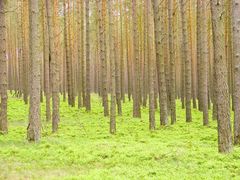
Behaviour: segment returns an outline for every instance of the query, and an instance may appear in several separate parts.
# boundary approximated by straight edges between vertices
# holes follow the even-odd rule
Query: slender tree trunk
[[[91,91],[90,82],[90,40],[89,23],[89,0],[85,0],[85,11],[86,15],[85,13],[86,25],[86,111],[90,111],[91,109],[91,99],[90,95]]]
[[[104,110],[104,116],[108,116],[109,114],[108,98],[107,79],[107,68],[106,49],[106,33],[105,35],[106,25],[105,21],[106,17],[106,0],[98,0],[98,5],[99,17],[99,23],[100,41],[100,52],[101,66],[102,78],[101,76],[102,84],[102,94]]]
[[[188,2],[187,0],[181,0],[180,8],[181,8],[182,27],[182,35],[183,41],[182,50],[183,56],[182,56],[185,62],[185,82],[186,100],[186,120],[187,122],[191,122],[192,121],[191,108],[191,60],[189,56],[189,46],[188,41],[187,20],[187,14]]]
[[[217,98],[216,96],[217,109],[218,131],[218,146],[219,152],[224,153],[229,153],[232,149],[232,135],[230,119],[230,112],[229,105],[230,105],[229,98],[229,94],[227,74],[227,68],[225,52],[224,43],[224,6],[224,0],[212,0],[211,3],[212,16],[213,26],[213,36],[214,52],[214,56],[216,75],[216,81],[217,86],[215,87],[217,92],[216,91]]]
[[[202,0],[197,0],[197,87],[198,85],[197,90],[198,104],[198,108],[201,112],[202,108],[201,101],[202,99],[200,98],[201,80],[200,71],[201,59],[202,51],[201,53],[202,48],[201,50],[202,45],[202,41],[201,37],[202,39],[201,24],[201,7],[202,9],[201,5]]]
[[[84,1],[82,0],[80,1],[81,7],[81,11],[80,15],[81,23],[81,52],[80,56],[81,60],[81,71],[82,75],[81,76],[82,80],[81,84],[82,88],[82,96],[83,106],[86,106],[86,74],[85,65],[84,48]]]
[[[202,2],[201,8],[202,20],[202,43],[201,41],[202,49],[202,55],[200,67],[201,85],[200,94],[201,92],[201,100],[203,115],[203,125],[207,125],[209,124],[208,117],[208,24],[207,17],[208,19],[207,6],[207,2],[204,0]]]
[[[82,61],[82,57],[81,55],[83,47],[82,46],[82,42],[83,38],[81,32],[84,29],[81,29],[81,22],[82,24],[81,18],[81,14],[83,10],[82,4],[82,0],[78,0],[77,3],[77,14],[78,18],[77,25],[77,45],[78,51],[77,55],[78,59],[77,58],[78,66],[78,70],[77,75],[78,79],[77,84],[78,82],[78,108],[81,108],[83,106],[82,95],[82,73],[81,69]]]
[[[170,99],[171,117],[171,124],[177,123],[176,122],[176,109],[175,96],[176,98],[175,91],[175,65],[174,52],[173,35],[173,0],[169,0],[168,3],[168,28],[169,34],[168,32],[169,44],[169,50],[170,68]]]
[[[0,133],[2,133],[4,134],[8,132],[7,115],[7,97],[8,99],[7,92],[8,85],[7,72],[7,67],[6,48],[6,25],[5,23],[6,5],[3,0],[1,0],[0,3],[0,42],[1,40],[0,47],[0,95],[1,99],[0,104]]]
[[[41,58],[39,50],[40,49],[39,36],[39,8],[38,1],[34,0],[30,0],[29,3],[29,27],[30,37],[29,35],[30,55],[31,64],[30,73],[31,77],[30,82],[31,82],[30,91],[30,97],[29,118],[29,124],[27,130],[27,137],[29,141],[35,141],[35,142],[40,140],[41,133],[40,112],[40,62]]]
[[[155,128],[155,113],[154,94],[154,74],[155,76],[154,69],[154,58],[153,43],[154,45],[153,29],[152,20],[149,18],[151,17],[150,10],[151,0],[145,0],[145,4],[147,20],[147,24],[148,32],[149,32],[147,36],[147,47],[149,48],[144,50],[149,52],[148,53],[147,59],[148,57],[148,77],[149,81],[148,85],[149,89],[149,128],[150,130],[154,130]]]
[[[43,12],[43,45],[44,63],[44,90],[46,98],[46,121],[50,121],[51,117],[50,98],[51,100],[50,85],[50,61],[49,63],[50,58],[49,53],[50,55],[49,48],[49,36],[48,32],[47,17],[46,15],[47,13],[43,7],[42,14]],[[47,1],[45,4],[44,2],[44,8],[45,6],[46,8]]]
[[[163,8],[161,7],[160,0],[152,0],[153,9],[154,13],[154,23],[155,39],[156,59],[157,71],[158,79],[158,83],[160,110],[160,121],[161,125],[167,125],[168,121],[167,102],[167,94],[166,90],[165,73],[164,65],[163,46],[163,26],[160,24],[163,24],[163,15],[161,15],[162,13]]]
[[[138,27],[137,20],[136,1],[137,0],[132,0],[132,24],[133,42],[133,46],[134,50],[133,50],[134,68],[134,80],[135,84],[134,89],[133,108],[133,117],[141,118],[141,112],[140,101],[141,97],[140,84],[140,73],[139,75],[140,69],[139,50]]]
[[[116,90],[115,69],[114,49],[113,38],[114,40],[114,36],[113,27],[114,29],[113,17],[114,13],[113,12],[113,5],[111,0],[108,0],[108,5],[109,23],[109,38],[110,56],[110,60],[111,78],[111,100],[110,117],[110,132],[111,134],[115,134],[116,132]]]

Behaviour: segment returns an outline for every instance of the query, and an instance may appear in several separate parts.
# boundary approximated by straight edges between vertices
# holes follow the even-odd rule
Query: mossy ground
[[[54,134],[51,133],[51,123],[46,123],[44,119],[44,105],[42,105],[42,137],[40,142],[36,144],[27,142],[26,137],[26,130],[28,118],[28,108],[21,100],[11,97],[9,99],[9,131],[8,135],[0,135],[0,179],[112,179],[240,179],[240,147],[235,147],[234,152],[228,155],[219,154],[217,150],[217,133],[216,122],[212,121],[209,127],[202,127],[202,114],[193,109],[193,123],[185,123],[185,111],[181,109],[180,103],[177,104],[177,124],[164,127],[160,127],[159,118],[159,112],[156,112],[156,118],[157,130],[153,132],[149,132],[148,127],[148,109],[142,109],[142,119],[136,119],[132,118],[132,104],[128,102],[123,105],[123,116],[117,118],[117,135],[109,135],[109,119],[104,117],[102,107],[99,99],[95,96],[92,101],[92,113],[86,113],[84,109],[69,108],[65,102],[61,102],[61,120],[58,133]]]

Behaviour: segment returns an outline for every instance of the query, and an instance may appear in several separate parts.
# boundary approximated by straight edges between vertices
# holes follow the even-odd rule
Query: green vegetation
[[[0,179],[82,179],[172,179],[227,179],[240,177],[240,147],[235,147],[234,152],[228,155],[219,154],[217,150],[217,133],[216,122],[211,121],[209,127],[202,126],[202,114],[193,109],[193,123],[185,123],[185,110],[181,109],[180,101],[177,104],[177,124],[173,126],[160,127],[159,116],[159,112],[156,112],[158,126],[157,130],[153,132],[149,132],[148,113],[148,109],[142,109],[142,120],[130,118],[132,114],[131,102],[123,104],[123,116],[117,118],[117,135],[110,135],[109,130],[109,119],[103,117],[103,110],[100,99],[95,96],[92,102],[92,113],[86,113],[84,109],[80,110],[76,108],[69,108],[67,103],[61,102],[61,120],[59,131],[53,135],[51,132],[51,122],[47,123],[42,119],[42,137],[40,143],[29,143],[26,139],[26,130],[28,118],[28,107],[23,104],[22,100],[11,97],[9,99],[9,134],[0,137]],[[44,106],[42,106],[42,118],[44,117]]]

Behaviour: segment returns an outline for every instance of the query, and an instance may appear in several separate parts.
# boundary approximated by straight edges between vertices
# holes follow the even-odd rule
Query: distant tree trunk
[[[82,96],[83,106],[87,106],[85,105],[86,101],[86,76],[85,65],[84,48],[84,1],[82,0],[80,1],[81,7],[80,17],[81,21],[81,52],[80,56],[81,60],[81,71],[82,75],[81,76],[82,80],[81,84],[82,90]]]
[[[224,153],[229,153],[232,149],[232,135],[230,119],[230,113],[229,104],[230,106],[229,98],[229,94],[227,74],[227,67],[225,54],[224,47],[224,10],[224,0],[212,0],[211,3],[212,16],[213,26],[213,36],[214,52],[214,56],[216,75],[216,81],[217,86],[215,87],[217,92],[216,91],[217,98],[216,96],[217,109],[218,131],[218,146],[219,152]]]
[[[186,99],[186,120],[187,122],[191,122],[192,121],[191,108],[191,60],[189,56],[189,48],[188,41],[187,20],[187,14],[188,2],[187,0],[181,0],[180,8],[181,8],[182,27],[182,35],[183,41],[182,50],[183,56],[182,56],[185,62],[185,81]]]
[[[102,94],[104,110],[104,116],[108,116],[109,114],[108,98],[107,79],[107,68],[106,49],[106,33],[105,35],[106,25],[105,21],[106,17],[106,0],[98,0],[98,5],[99,17],[99,23],[100,41],[100,50],[101,66],[102,78],[101,76],[102,84]]]
[[[22,52],[23,64],[23,97],[25,104],[28,104],[29,88],[29,52],[29,46],[28,42],[29,40],[28,36],[27,36],[29,32],[28,27],[29,22],[28,11],[29,6],[28,4],[28,0],[23,0],[22,19],[22,23],[23,29],[22,34],[23,50],[22,48],[23,54]]]
[[[202,50],[202,55],[200,67],[201,85],[200,94],[201,92],[201,98],[200,96],[202,106],[203,116],[203,125],[207,125],[209,124],[208,117],[208,24],[207,17],[208,19],[207,6],[207,2],[204,0],[202,2],[201,8],[202,20],[202,39],[201,37],[202,44],[201,42]]]
[[[78,66],[78,70],[77,75],[78,79],[77,84],[78,82],[77,90],[78,88],[78,108],[81,108],[83,106],[82,95],[82,73],[81,69],[82,63],[82,54],[81,54],[83,49],[82,44],[83,37],[82,36],[82,32],[83,30],[81,24],[82,23],[81,18],[81,14],[83,10],[82,4],[83,6],[82,0],[77,0],[77,15],[78,19],[77,26],[77,45],[78,51],[77,55],[78,59],[77,58]]]
[[[116,23],[115,28],[114,35],[115,33],[114,50],[115,67],[116,75],[115,73],[116,83],[116,98],[118,114],[119,115],[121,116],[122,115],[122,111],[121,94],[121,58],[122,58],[120,54],[121,52],[119,44],[120,44],[119,39],[119,33],[118,29],[119,29],[118,23]],[[116,16],[115,21],[118,22],[118,16]],[[117,5],[119,5],[118,3]]]
[[[128,25],[129,21],[128,23],[128,18],[127,18],[129,13],[126,12],[128,5],[127,6],[127,1],[125,1],[125,14],[124,12],[125,25],[126,47],[126,51],[127,67],[127,77],[128,81],[127,79],[128,86],[127,84],[128,88],[128,99],[130,102],[131,98],[132,89],[131,78],[131,68],[130,55],[129,50],[130,52],[129,43],[129,38],[128,33],[129,35],[128,29],[129,31]]]
[[[71,18],[69,17],[67,18],[68,15],[67,14],[66,0],[63,1],[64,9],[64,46],[66,58],[66,62],[67,78],[67,84],[68,100],[68,104],[72,106],[73,106],[73,99],[72,95],[73,95],[72,76],[72,63],[71,59],[72,59],[70,51],[71,51],[70,42],[71,41],[69,35],[71,34],[69,33],[70,27],[69,29],[70,24],[68,24],[69,20],[66,20]],[[68,4],[68,9],[69,7],[69,2]]]
[[[161,7],[160,0],[152,0],[153,9],[154,13],[154,23],[155,39],[156,59],[157,71],[158,79],[158,83],[160,110],[160,121],[161,125],[167,125],[168,121],[167,102],[167,94],[166,90],[165,73],[164,65],[163,48],[163,40],[162,42],[163,36],[163,26],[160,25],[163,24],[163,15],[161,15],[162,13],[163,8]]]
[[[85,11],[86,15],[85,13],[86,25],[86,111],[90,111],[91,109],[91,99],[90,95],[91,91],[90,82],[90,39],[89,22],[89,0],[85,0]]]
[[[197,89],[198,104],[198,108],[201,112],[202,108],[201,101],[202,99],[200,98],[201,94],[200,96],[201,83],[200,68],[201,64],[202,48],[201,50],[202,44],[202,39],[201,39],[202,37],[201,26],[202,28],[201,23],[201,12],[202,0],[197,0],[197,35],[196,33],[197,37],[197,80],[198,78],[197,83],[198,88]]]
[[[136,4],[136,0],[132,0],[132,24],[133,42],[133,46],[134,50],[133,50],[134,68],[134,80],[135,84],[134,89],[133,108],[133,117],[137,117],[140,118],[141,116],[141,112],[140,101],[141,97],[140,84],[140,76],[139,71],[140,67],[139,58],[139,47],[138,30],[137,17]]]
[[[29,118],[29,124],[27,130],[27,137],[29,141],[39,141],[40,139],[41,130],[40,115],[40,62],[41,58],[39,50],[40,49],[39,34],[39,8],[38,1],[34,0],[29,0],[29,30],[30,34],[29,38],[30,46],[30,55],[31,65],[30,72],[31,78],[30,83],[31,81],[30,92],[30,97]]]
[[[45,7],[42,11],[43,15],[43,45],[44,63],[44,90],[46,98],[46,121],[50,121],[51,117],[51,112],[50,101],[51,97],[50,88],[50,60],[49,56],[50,52],[49,51],[50,47],[49,46],[49,36],[48,32],[47,17],[47,9],[45,12]],[[44,2],[44,8],[45,6],[46,8],[47,1],[45,4]]]
[[[154,74],[155,76],[154,69],[154,56],[153,43],[154,45],[153,29],[152,20],[149,18],[151,17],[150,10],[151,0],[145,0],[145,4],[147,20],[147,24],[148,32],[150,32],[146,35],[147,37],[147,47],[149,48],[144,50],[149,52],[147,57],[148,61],[148,77],[149,81],[148,85],[149,89],[149,128],[150,130],[154,130],[155,128],[155,113],[154,94]]]
[[[173,32],[173,0],[169,0],[168,3],[168,28],[169,34],[168,32],[169,44],[169,50],[170,68],[170,99],[171,117],[171,124],[172,124],[176,123],[176,107],[175,96],[176,98],[175,89],[175,62],[174,55]]]
[[[120,48],[120,60],[121,64],[120,62],[121,70],[120,68],[121,80],[121,98],[124,103],[125,101],[125,85],[124,81],[125,83],[124,67],[125,67],[124,60],[124,49],[123,44],[124,46],[123,35],[123,20],[122,16],[123,18],[122,7],[122,2],[118,1],[120,8],[119,6],[120,12],[120,45],[121,43]]]
[[[146,0],[145,0],[144,17],[144,54],[143,71],[143,107],[147,107],[148,90],[149,89],[148,86],[149,83],[148,78],[148,41],[147,43],[148,37],[147,38],[148,33],[148,8],[151,8],[146,6],[148,5],[149,6],[147,3],[149,2]]]
[[[59,109],[60,104],[59,91],[59,60],[58,62],[59,57],[58,52],[60,48],[59,44],[58,37],[59,32],[57,31],[57,27],[59,27],[58,18],[58,0],[55,0],[53,4],[53,42],[50,42],[50,46],[53,45],[53,47],[49,49],[51,53],[51,49],[53,48],[54,58],[51,59],[52,75],[52,118],[52,131],[55,132],[58,130],[58,124],[60,120]],[[51,35],[50,38],[51,40]]]
[[[111,100],[110,117],[110,132],[111,134],[115,134],[116,132],[116,90],[115,69],[114,49],[113,38],[114,40],[114,35],[113,30],[114,26],[113,19],[114,14],[113,12],[112,1],[110,0],[108,0],[108,5],[109,23],[109,39],[110,55],[110,59],[111,77]]]
[[[233,44],[234,72],[234,78],[235,82],[234,91],[234,135],[234,142],[235,144],[239,144],[240,142],[240,22],[240,0],[233,0],[232,5],[233,10],[232,14],[233,22]]]
[[[0,3],[0,42],[1,40],[0,47],[0,95],[1,99],[0,104],[0,133],[2,133],[4,134],[8,132],[7,115],[7,97],[8,99],[7,92],[8,85],[7,68],[6,48],[6,26],[5,22],[6,6],[3,0],[1,0]]]
[[[48,24],[49,44],[49,50],[51,62],[51,66],[52,84],[52,107],[53,111],[52,118],[52,132],[56,132],[58,128],[59,116],[59,89],[58,85],[59,81],[58,74],[58,70],[57,66],[58,66],[57,62],[56,49],[57,49],[56,44],[56,38],[58,37],[55,37],[56,33],[55,24],[56,26],[56,19],[55,14],[56,8],[55,10],[54,2],[46,1],[47,8]]]

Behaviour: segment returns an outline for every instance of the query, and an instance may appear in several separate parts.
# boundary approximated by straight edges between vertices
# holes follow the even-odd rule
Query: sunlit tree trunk
[[[155,113],[154,94],[154,74],[155,76],[154,69],[154,52],[153,48],[154,46],[153,25],[151,17],[151,13],[150,9],[151,5],[151,0],[145,0],[145,10],[147,18],[147,26],[148,30],[146,31],[150,32],[146,35],[147,37],[147,47],[149,48],[144,50],[149,52],[147,57],[148,61],[148,77],[149,83],[148,81],[149,93],[149,128],[150,130],[154,130],[155,128]]]
[[[50,121],[51,117],[50,98],[51,98],[50,87],[50,62],[49,41],[48,27],[47,22],[47,12],[46,7],[45,9],[47,3],[44,3],[43,10],[42,8],[43,17],[42,22],[43,20],[43,46],[44,64],[44,89],[46,100],[46,120],[49,121]]]
[[[234,142],[235,144],[239,144],[240,142],[240,0],[233,0],[232,4],[232,8],[233,12],[232,11],[233,25],[233,48],[234,68],[234,78],[235,82],[234,87],[234,130]]]
[[[183,37],[182,52],[183,53],[182,60],[186,61],[185,62],[185,82],[186,108],[186,120],[187,122],[191,122],[192,121],[191,108],[191,60],[189,56],[189,48],[188,37],[188,33],[187,14],[189,6],[188,5],[188,1],[186,0],[181,0],[180,3],[181,14],[182,32],[182,39]]]
[[[89,22],[89,0],[85,0],[85,11],[86,27],[86,111],[90,111],[91,109],[91,99],[90,95],[91,91],[90,80],[90,39]]]
[[[134,85],[135,83],[133,90],[134,90],[133,107],[133,117],[137,117],[140,118],[141,116],[141,112],[140,101],[141,97],[140,84],[140,76],[139,71],[140,67],[139,58],[139,41],[138,32],[137,15],[136,0],[132,0],[132,24],[133,42],[133,49],[134,47],[133,53],[134,69]]]
[[[224,153],[229,153],[232,149],[232,135],[230,119],[230,113],[229,104],[230,106],[229,97],[229,92],[227,74],[227,68],[225,52],[224,42],[224,0],[212,0],[211,3],[212,16],[213,26],[213,35],[214,53],[214,57],[215,65],[214,63],[216,74],[216,97],[217,109],[218,131],[218,148],[219,152]]]
[[[176,109],[175,96],[176,98],[175,91],[175,62],[174,55],[173,32],[173,0],[169,0],[168,3],[168,30],[169,46],[169,50],[170,68],[170,100],[171,118],[171,124],[177,123],[176,122]]]
[[[40,54],[39,29],[39,8],[38,1],[34,0],[29,0],[29,30],[30,34],[29,34],[30,56],[31,63],[30,74],[30,80],[31,84],[30,89],[30,97],[29,118],[29,122],[27,130],[27,137],[29,141],[39,141],[40,139],[41,132],[40,113],[40,64],[41,58]]]
[[[201,36],[202,55],[200,65],[200,69],[201,83],[200,90],[201,98],[200,96],[202,108],[203,114],[203,125],[207,125],[209,124],[208,119],[208,23],[207,19],[208,17],[207,8],[207,4],[206,0],[203,0],[202,3],[201,8],[202,22],[201,21],[202,27],[202,38]]]
[[[114,43],[113,45],[114,35],[113,31],[114,27],[113,18],[114,17],[113,8],[113,4],[111,0],[108,0],[108,4],[109,24],[109,36],[110,58],[111,79],[111,100],[110,117],[110,132],[111,134],[115,134],[116,132],[116,90],[115,67],[114,49]]]
[[[101,66],[101,70],[102,78],[101,76],[102,84],[102,93],[104,112],[104,116],[108,116],[109,114],[108,98],[107,81],[107,68],[106,49],[106,33],[105,35],[106,25],[105,21],[106,17],[106,0],[98,0],[98,13],[100,18],[99,19],[99,24],[100,42],[100,52]]]
[[[0,103],[0,133],[4,133],[4,134],[8,132],[7,115],[7,98],[8,100],[7,91],[8,86],[7,67],[6,47],[6,26],[5,22],[6,6],[5,2],[2,0],[0,2],[0,42],[1,40],[0,47],[0,98],[1,96]]]
[[[158,83],[160,110],[160,121],[161,125],[166,125],[168,122],[167,101],[167,94],[166,90],[165,73],[164,65],[163,46],[163,28],[162,23],[163,25],[162,5],[160,4],[160,0],[152,0],[153,9],[154,13],[154,21],[155,41],[156,57],[157,73],[158,79]]]

